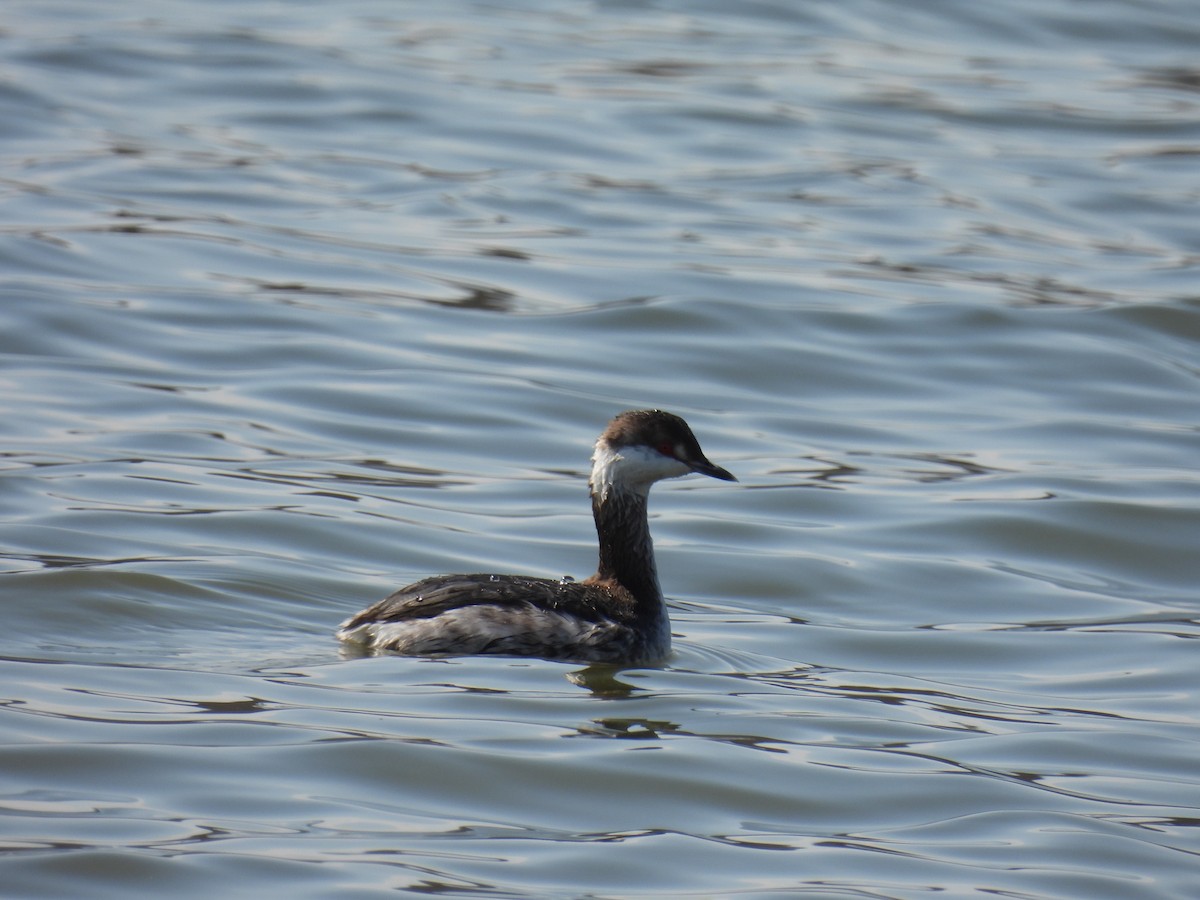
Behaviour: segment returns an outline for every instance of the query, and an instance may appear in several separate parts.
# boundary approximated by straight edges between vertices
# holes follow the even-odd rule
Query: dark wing
[[[506,575],[472,574],[431,577],[402,588],[356,615],[342,625],[342,629],[351,629],[364,624],[431,618],[452,609],[482,605],[510,608],[528,605],[572,615],[584,620],[599,622],[625,619],[633,614],[632,606],[606,587],[588,583]]]

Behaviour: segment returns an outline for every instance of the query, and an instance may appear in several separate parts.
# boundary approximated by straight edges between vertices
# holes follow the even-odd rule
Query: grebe
[[[486,654],[539,657],[567,661],[642,664],[662,660],[670,650],[669,620],[656,572],[647,516],[648,491],[654,482],[695,472],[731,482],[735,476],[707,460],[689,426],[681,417],[655,409],[619,413],[595,442],[589,486],[599,545],[598,571],[583,582],[508,575],[480,574],[435,576],[409,585],[340,624],[338,638],[373,651],[392,651],[415,656],[460,656]]]

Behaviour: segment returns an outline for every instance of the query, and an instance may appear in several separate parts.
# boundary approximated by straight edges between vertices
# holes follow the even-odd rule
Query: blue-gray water
[[[1191,898],[1200,883],[1200,563],[1200,19],[1191,0],[947,2],[282,2],[8,0],[0,15],[0,879],[5,898],[376,897],[408,892],[456,897]],[[591,441],[614,411],[651,404],[681,413],[738,485],[689,478],[656,489],[652,524],[677,639],[667,666],[614,672],[538,661],[342,658],[331,634],[338,621],[397,586],[433,572],[494,570],[583,577],[595,562],[584,480]]]

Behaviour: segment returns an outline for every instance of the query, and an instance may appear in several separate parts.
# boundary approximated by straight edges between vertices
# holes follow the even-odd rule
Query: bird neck
[[[593,489],[592,498],[593,513],[599,542],[599,560],[596,580],[614,580],[626,588],[637,600],[645,612],[655,612],[661,606],[662,596],[657,576],[647,513],[647,493],[638,490],[620,489],[610,483]]]

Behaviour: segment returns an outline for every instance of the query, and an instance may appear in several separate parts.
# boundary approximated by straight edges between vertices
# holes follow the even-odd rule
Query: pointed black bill
[[[705,475],[722,480],[736,482],[737,478],[731,473],[725,469],[712,463],[704,457],[699,460],[689,460],[688,464],[693,472]]]

